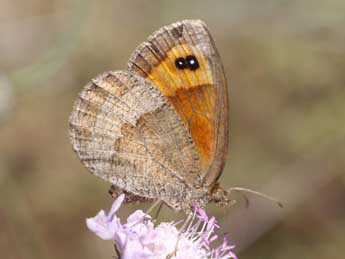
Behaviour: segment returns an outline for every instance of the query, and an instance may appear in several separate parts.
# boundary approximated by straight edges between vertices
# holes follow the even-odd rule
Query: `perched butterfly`
[[[160,200],[176,210],[189,211],[193,204],[204,206],[211,201],[223,205],[228,204],[227,192],[219,186],[218,180],[225,164],[228,147],[228,91],[222,64],[214,42],[206,25],[201,20],[185,20],[163,27],[155,32],[143,43],[139,45],[130,58],[127,71],[105,72],[86,85],[76,101],[70,120],[70,138],[75,151],[85,166],[94,174],[113,184],[113,191],[126,193],[129,200]]]

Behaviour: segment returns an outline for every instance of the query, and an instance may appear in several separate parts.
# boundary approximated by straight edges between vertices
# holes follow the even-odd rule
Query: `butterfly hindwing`
[[[94,174],[110,182],[129,193],[151,199],[160,199],[172,206],[179,203],[185,198],[180,196],[190,187],[188,183],[198,181],[200,168],[199,159],[190,135],[173,107],[164,95],[148,81],[141,77],[129,72],[116,71],[104,73],[85,86],[76,102],[70,120],[70,131],[71,141],[74,149],[85,166]]]

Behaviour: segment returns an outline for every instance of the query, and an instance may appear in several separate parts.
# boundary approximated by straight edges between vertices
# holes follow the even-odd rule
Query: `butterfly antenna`
[[[228,188],[228,192],[238,192],[242,194],[244,199],[246,203],[246,207],[249,207],[249,200],[247,196],[244,194],[247,193],[252,194],[263,198],[271,201],[275,203],[280,207],[283,207],[283,203],[278,200],[274,198],[273,197],[263,193],[249,189],[245,188],[237,187],[233,187],[229,189]]]

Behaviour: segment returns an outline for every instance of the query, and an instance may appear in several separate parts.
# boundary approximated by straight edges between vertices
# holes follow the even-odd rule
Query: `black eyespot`
[[[195,70],[199,68],[199,63],[197,59],[194,55],[188,55],[186,58],[187,64],[190,70]]]
[[[175,61],[175,64],[176,68],[180,69],[184,69],[187,68],[187,64],[185,59],[181,57],[179,59],[178,57]]]

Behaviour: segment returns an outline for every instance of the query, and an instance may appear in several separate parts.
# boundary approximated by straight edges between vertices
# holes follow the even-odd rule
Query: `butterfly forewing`
[[[210,185],[215,183],[222,171],[228,147],[228,97],[226,81],[221,61],[211,36],[205,24],[198,20],[186,20],[162,28],[151,35],[147,41],[138,46],[131,57],[128,66],[130,70],[147,79],[165,95],[173,106],[191,135],[200,159],[201,168],[199,173],[202,183],[194,182],[195,185]]]

